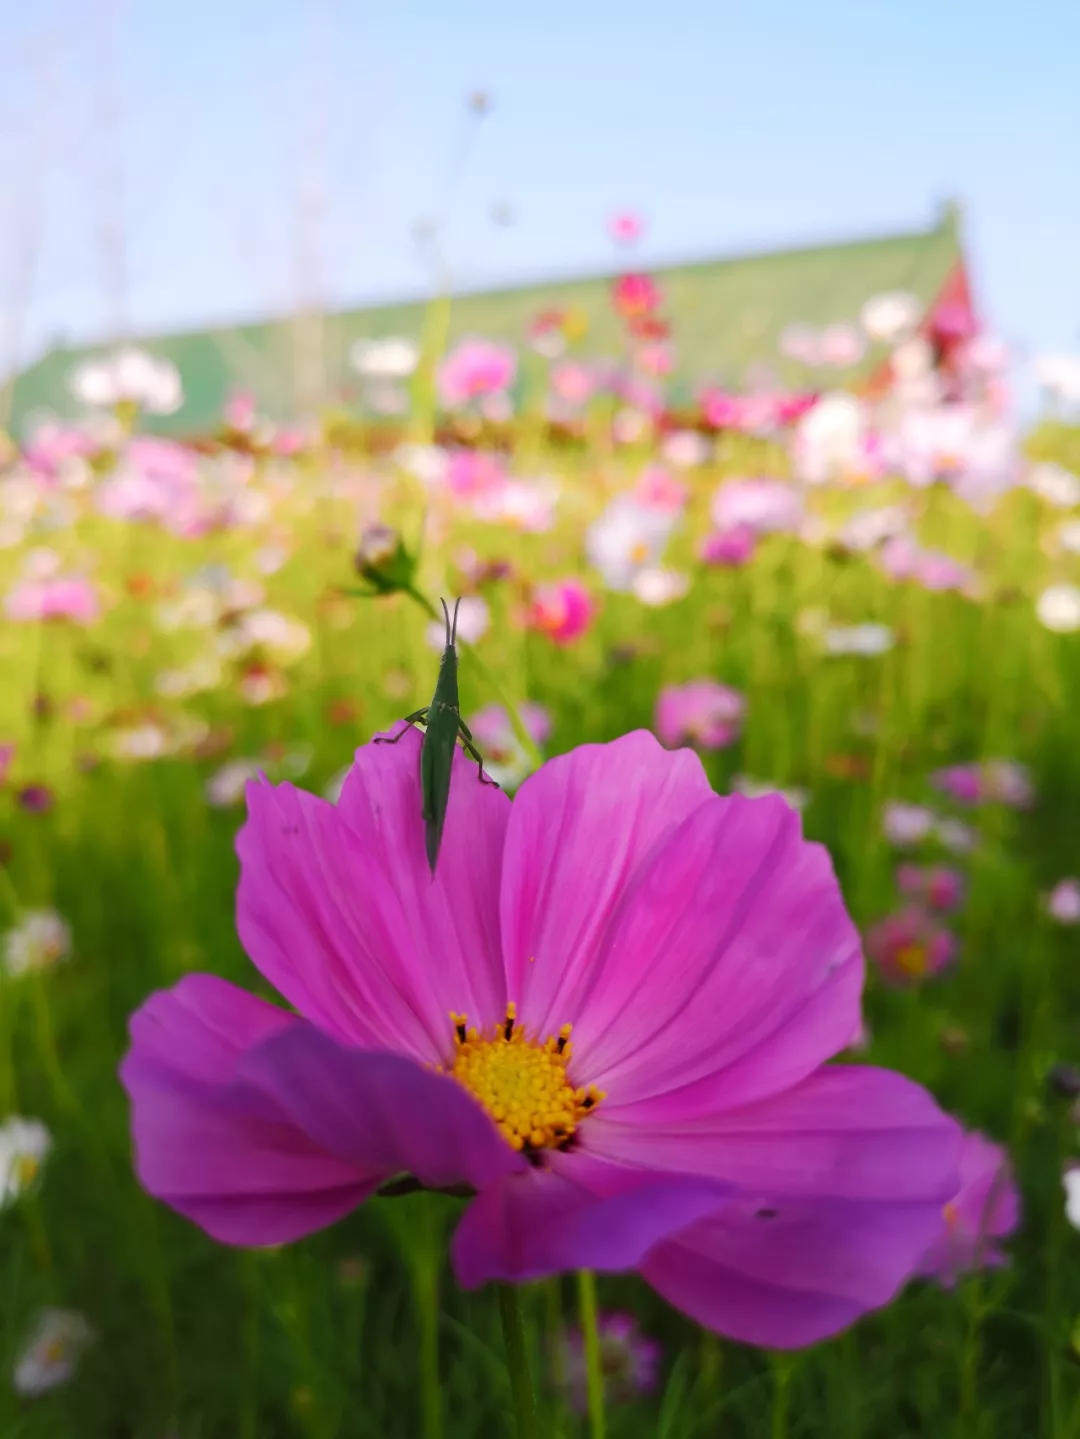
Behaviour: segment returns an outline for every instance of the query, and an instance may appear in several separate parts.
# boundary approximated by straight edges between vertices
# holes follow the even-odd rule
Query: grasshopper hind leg
[[[426,723],[429,707],[425,707],[403,718],[402,723],[408,727],[414,727],[418,723]],[[402,729],[398,734],[391,737],[375,736],[373,743],[395,744],[406,734],[406,729]]]
[[[477,761],[479,766],[479,778],[481,783],[499,788],[501,788],[497,781],[485,774],[483,767],[483,758],[479,751],[471,741],[471,737],[467,739],[463,733],[460,739],[463,747],[469,755]]]

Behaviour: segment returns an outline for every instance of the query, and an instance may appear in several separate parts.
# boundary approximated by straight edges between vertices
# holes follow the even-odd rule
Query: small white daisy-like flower
[[[1065,1212],[1067,1220],[1073,1228],[1080,1229],[1080,1166],[1074,1165],[1066,1169],[1063,1175],[1063,1182],[1066,1194]]]
[[[257,779],[262,770],[261,762],[253,759],[233,759],[221,766],[208,780],[205,789],[206,802],[214,808],[232,807],[242,802],[248,782]]]
[[[35,1183],[52,1146],[52,1137],[46,1126],[41,1121],[12,1116],[0,1126],[0,1209],[12,1203]]]
[[[977,840],[975,832],[970,826],[957,819],[944,818],[937,821],[934,828],[934,833],[943,847],[954,853],[968,853],[975,848]]]
[[[884,806],[882,816],[883,833],[891,844],[902,847],[916,844],[927,838],[933,833],[937,817],[933,811],[927,807],[900,801],[891,801]]]
[[[170,748],[169,739],[164,729],[152,722],[115,731],[111,738],[111,747],[114,757],[121,760],[148,761],[160,758],[168,754]]]
[[[1073,633],[1080,629],[1080,588],[1069,584],[1058,584],[1045,589],[1039,596],[1036,606],[1037,617],[1044,627],[1056,633]]]
[[[838,655],[877,656],[888,652],[896,641],[892,632],[886,625],[867,623],[853,626],[833,626],[827,629],[823,637],[823,646],[827,654]]]
[[[36,1397],[69,1381],[75,1373],[80,1357],[93,1337],[93,1332],[84,1317],[75,1311],[51,1308],[41,1311],[28,1341],[17,1359],[13,1374],[13,1386],[17,1394],[26,1397]]]
[[[657,567],[640,570],[631,580],[631,589],[637,599],[646,606],[656,608],[666,606],[685,596],[689,588],[689,576],[678,571]]]
[[[47,969],[68,958],[71,947],[71,932],[69,927],[55,910],[38,910],[25,913],[19,923],[5,934],[3,940],[3,962],[6,973],[11,977],[17,977],[29,972]]]

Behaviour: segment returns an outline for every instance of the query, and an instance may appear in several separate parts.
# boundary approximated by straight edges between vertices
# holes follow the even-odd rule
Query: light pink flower
[[[701,679],[684,684],[667,686],[660,693],[656,704],[655,729],[662,743],[669,748],[692,744],[706,750],[725,748],[739,738],[746,709],[746,699],[737,691],[712,679]]]
[[[955,911],[962,905],[965,896],[966,884],[965,876],[958,870],[950,866],[922,866],[908,863],[899,865],[896,876],[897,886],[903,896],[925,905],[930,909],[943,914]]]
[[[752,558],[757,542],[757,536],[749,524],[738,524],[727,530],[717,530],[707,535],[700,544],[698,553],[703,562],[711,565],[737,567],[747,563]]]
[[[794,487],[782,481],[766,478],[733,479],[722,482],[712,502],[711,511],[712,523],[720,530],[729,530],[741,525],[747,526],[757,535],[797,531],[802,521],[804,510],[802,497]]]
[[[439,367],[437,379],[439,393],[444,405],[451,409],[461,408],[472,401],[503,393],[513,385],[517,371],[517,359],[513,349],[476,337],[470,337],[461,341]]]
[[[69,620],[82,625],[90,625],[99,617],[100,603],[96,589],[89,580],[75,576],[58,576],[50,579],[24,581],[16,585],[5,597],[5,611],[9,619],[16,622],[36,622],[54,620]]]
[[[919,906],[912,905],[883,919],[869,929],[866,935],[867,952],[887,982],[896,986],[906,986],[935,976],[955,960],[958,950],[957,939]]]
[[[689,497],[689,487],[661,465],[650,465],[641,474],[631,493],[636,503],[646,509],[653,510],[675,517],[681,513]]]
[[[1067,925],[1080,924],[1080,879],[1068,878],[1060,880],[1047,897],[1047,910],[1051,917],[1059,923]]]
[[[1007,1151],[976,1131],[965,1135],[960,1162],[960,1186],[956,1194],[943,1208],[940,1234],[928,1251],[919,1270],[920,1274],[934,1278],[945,1288],[953,1288],[959,1275],[975,1270],[1002,1267],[1009,1259],[994,1241],[1012,1235],[1020,1223],[1019,1196]]]
[[[642,237],[645,227],[644,219],[637,213],[632,211],[623,211],[612,216],[608,224],[608,233],[617,244],[631,245],[635,243]]]

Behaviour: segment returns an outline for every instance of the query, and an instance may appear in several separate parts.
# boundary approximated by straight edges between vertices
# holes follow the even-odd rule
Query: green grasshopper
[[[406,726],[425,725],[421,754],[422,817],[425,824],[425,840],[428,862],[434,877],[448,805],[454,754],[459,737],[466,752],[479,763],[480,782],[499,787],[497,782],[484,774],[482,756],[475,746],[471,732],[460,716],[456,648],[456,625],[460,600],[456,601],[452,624],[446,601],[442,600],[446,626],[446,642],[441,661],[434,695],[430,704],[403,718]],[[375,743],[397,743],[405,732],[404,728],[393,738],[376,737]]]

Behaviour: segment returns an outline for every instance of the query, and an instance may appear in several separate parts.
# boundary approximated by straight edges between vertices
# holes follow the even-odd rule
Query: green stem
[[[498,1290],[499,1304],[518,1439],[537,1439],[535,1398],[529,1373],[519,1290],[511,1285],[499,1285]]]
[[[589,1427],[591,1439],[604,1439],[606,1430],[604,1407],[604,1394],[596,1295],[595,1277],[591,1271],[580,1271],[578,1275],[579,1315],[584,1342],[586,1363]]]
[[[774,1357],[774,1395],[772,1411],[771,1439],[787,1439],[788,1427],[788,1409],[790,1378],[790,1369],[786,1356],[779,1355]]]

